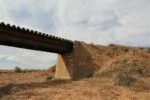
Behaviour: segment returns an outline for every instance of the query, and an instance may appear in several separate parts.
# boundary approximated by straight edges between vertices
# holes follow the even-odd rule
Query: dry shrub
[[[126,73],[121,73],[123,74],[118,74],[113,77],[113,79],[114,85],[121,86],[128,86],[129,87],[133,85],[133,83],[137,80],[135,78]]]
[[[11,84],[4,86],[0,88],[0,100],[15,100],[13,99],[8,98],[11,97],[9,96],[18,92],[20,92],[26,89],[27,89],[27,87],[23,85],[16,85]]]
[[[110,47],[115,46],[117,45],[115,44],[109,44]]]
[[[26,87],[21,85],[16,86],[18,85],[14,86],[13,86],[10,91],[11,95],[13,93],[20,92],[26,89]]]
[[[150,89],[150,85],[149,84],[150,80],[149,82],[146,78],[146,80],[141,79],[137,79],[135,83],[133,84],[133,88],[131,89],[136,90],[141,91],[139,90],[144,91],[149,91]]]
[[[9,98],[11,97],[8,96],[4,96],[0,98],[0,100],[11,100]]]
[[[48,82],[53,80],[55,78],[51,76],[47,76],[49,77],[46,77],[46,81]]]
[[[14,70],[14,72],[19,73],[23,72],[22,71],[22,69],[18,67],[15,67]]]
[[[148,48],[144,48],[146,49],[142,50],[148,53],[150,53],[150,49]]]
[[[47,77],[46,78],[46,82],[47,82],[52,85],[62,84],[70,82],[73,82],[71,80],[67,79],[57,79],[54,77],[49,76]]]

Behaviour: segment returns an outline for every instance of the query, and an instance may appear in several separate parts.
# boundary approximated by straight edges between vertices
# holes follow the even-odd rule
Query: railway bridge
[[[88,52],[87,52],[82,44],[82,43],[61,38],[43,33],[32,30],[27,29],[19,27],[14,25],[6,24],[3,22],[1,22],[0,25],[0,45],[3,45],[16,47],[28,49],[37,50],[48,52],[57,53],[58,55],[56,66],[56,70],[55,75],[56,78],[71,79],[78,79],[87,76],[93,71],[96,70],[92,67],[86,67],[88,66],[84,63],[83,65],[83,62],[87,61],[88,57],[89,57]]]

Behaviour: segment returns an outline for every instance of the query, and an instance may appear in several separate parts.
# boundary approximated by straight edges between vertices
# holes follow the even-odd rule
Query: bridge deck
[[[73,41],[72,41],[57,37],[43,33],[27,29],[18,27],[18,26],[13,25],[11,26],[10,24],[6,24],[2,22],[1,24],[0,22],[0,45],[14,46],[15,47],[24,48],[28,49],[44,51],[49,52],[58,53],[63,54],[61,53],[71,52],[73,48]]]

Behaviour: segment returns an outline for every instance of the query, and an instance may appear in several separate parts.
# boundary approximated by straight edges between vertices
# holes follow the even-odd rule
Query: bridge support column
[[[58,79],[72,79],[73,77],[73,69],[71,65],[71,62],[68,61],[70,61],[69,56],[72,54],[65,54],[61,55],[58,55],[56,66],[55,77]]]
[[[88,45],[82,42],[75,42],[74,45],[73,51],[70,53],[63,54],[59,55],[58,56],[56,67],[55,77],[58,79],[72,79],[74,80],[86,77],[90,77],[94,71],[98,68],[94,63],[92,59],[92,54],[88,49]]]

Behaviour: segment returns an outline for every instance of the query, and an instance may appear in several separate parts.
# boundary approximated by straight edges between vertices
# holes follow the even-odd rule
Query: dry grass
[[[98,65],[100,70],[97,71],[92,77],[83,79],[78,81],[62,80],[57,80],[51,77],[55,73],[54,67],[48,71],[42,71],[22,73],[8,73],[0,74],[0,94],[1,100],[57,100],[150,100],[150,84],[149,86],[150,80],[150,54],[148,50],[138,48],[130,47],[115,45],[111,45],[108,47],[95,45],[94,44],[86,46],[90,52],[93,58],[91,60]]]

